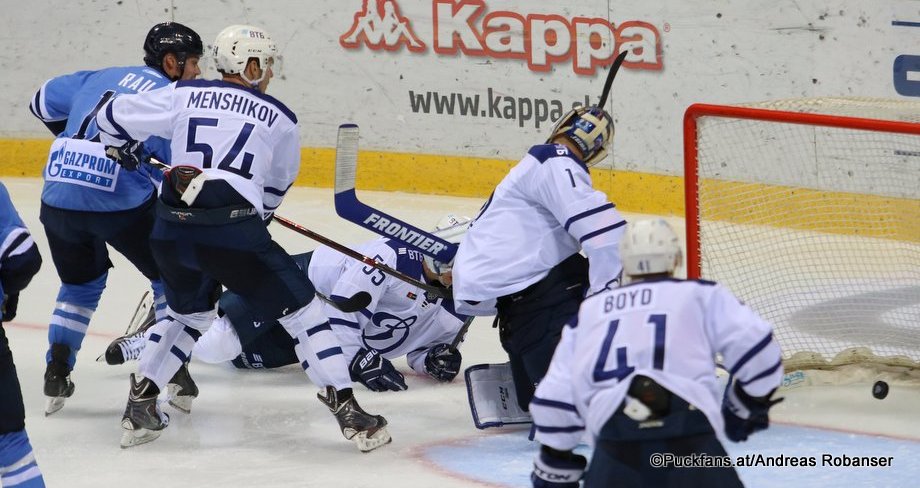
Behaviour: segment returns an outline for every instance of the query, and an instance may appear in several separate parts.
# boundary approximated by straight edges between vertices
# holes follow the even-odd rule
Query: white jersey
[[[103,107],[97,116],[102,142],[107,145],[119,145],[128,140],[145,140],[153,135],[171,140],[172,165],[189,165],[202,169],[208,178],[225,180],[266,218],[277,208],[298,174],[300,163],[300,147],[296,116],[278,100],[270,96],[242,86],[221,81],[192,80],[176,82],[160,89],[134,95],[118,96]]]
[[[515,293],[544,278],[554,266],[583,249],[589,261],[590,293],[599,291],[618,278],[622,268],[617,247],[625,229],[625,221],[603,193],[594,189],[587,167],[573,156],[568,148],[562,145],[545,144],[532,147],[528,153],[499,184],[460,243],[453,267],[453,292],[455,300],[484,301]]]
[[[330,297],[349,297],[361,291],[370,293],[372,300],[365,309],[354,313],[347,313],[327,304],[324,309],[333,329],[340,341],[345,357],[351,359],[361,347],[377,349],[384,358],[392,359],[405,355],[411,369],[424,374],[424,359],[428,349],[437,343],[451,343],[467,317],[454,313],[452,301],[428,295],[418,288],[325,246],[320,246],[313,253],[308,270],[308,276],[318,292]],[[422,269],[422,253],[387,239],[378,239],[357,247],[358,251],[416,279],[424,280]]]
[[[641,374],[651,378],[704,413],[720,439],[724,439],[721,409],[723,391],[715,375],[715,354],[722,354],[725,367],[751,396],[764,396],[780,385],[783,373],[780,348],[772,336],[772,327],[723,287],[711,282],[668,279],[637,283],[589,297],[582,303],[576,323],[565,328],[547,374],[541,381],[530,406],[540,443],[556,449],[567,450],[576,447],[586,429],[591,443],[623,402],[633,376]]]

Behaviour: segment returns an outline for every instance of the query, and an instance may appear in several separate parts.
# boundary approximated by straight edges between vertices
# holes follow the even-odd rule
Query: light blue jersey
[[[30,105],[31,112],[45,123],[66,121],[66,127],[52,146],[43,175],[45,182],[42,194],[42,202],[53,207],[71,210],[107,212],[136,208],[148,200],[155,188],[155,182],[161,180],[161,173],[146,166],[135,172],[125,171],[113,160],[105,156],[95,119],[96,112],[110,99],[124,93],[141,93],[168,85],[170,81],[160,71],[144,66],[115,67],[94,71],[82,71],[54,78],[46,82],[35,94]],[[170,158],[169,142],[159,137],[153,137],[144,142],[146,150],[158,159],[168,162]]]

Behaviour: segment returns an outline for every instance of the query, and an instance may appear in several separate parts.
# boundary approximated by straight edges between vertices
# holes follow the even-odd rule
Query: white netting
[[[910,367],[920,366],[920,136],[876,131],[704,115],[697,119],[698,190],[702,276],[725,284],[775,326],[776,335],[784,351],[786,370],[867,362]],[[920,103],[869,99],[822,99],[818,100],[788,100],[754,104],[749,107],[920,123]]]

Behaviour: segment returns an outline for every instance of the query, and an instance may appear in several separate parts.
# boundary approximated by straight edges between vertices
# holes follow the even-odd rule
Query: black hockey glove
[[[765,396],[759,397],[752,397],[743,390],[737,381],[728,387],[723,403],[722,412],[725,423],[725,435],[734,442],[746,441],[750,434],[769,428],[769,418],[768,411],[774,405],[781,402],[784,398],[771,399],[775,389]]]
[[[350,372],[352,380],[359,382],[369,389],[376,392],[389,391],[402,391],[408,388],[402,373],[396,370],[389,360],[380,356],[377,350],[361,348],[356,354],[350,364]]]
[[[149,156],[143,155],[144,147],[142,142],[134,141],[130,141],[119,147],[117,146],[105,146],[105,152],[108,157],[114,160],[124,168],[129,171],[136,171],[141,164],[149,161]]]
[[[433,378],[441,382],[451,382],[457,375],[461,366],[462,358],[460,351],[445,343],[440,343],[430,348],[425,357],[424,365],[426,373]]]
[[[19,292],[8,295],[3,295],[2,308],[2,322],[10,322],[15,318],[18,306]]]
[[[541,449],[534,461],[534,467],[531,475],[532,487],[537,488],[577,488],[587,465],[587,459],[583,456],[575,454],[570,451],[560,451],[541,445]]]

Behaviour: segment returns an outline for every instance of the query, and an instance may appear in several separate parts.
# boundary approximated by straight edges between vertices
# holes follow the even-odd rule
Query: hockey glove
[[[424,363],[425,371],[428,375],[440,382],[451,382],[457,375],[461,366],[462,358],[460,351],[445,343],[441,343],[431,347],[426,355]]]
[[[771,399],[775,389],[763,397],[752,397],[743,390],[738,382],[734,382],[727,389],[723,402],[722,411],[725,424],[725,433],[728,438],[735,442],[745,441],[751,434],[768,428],[769,424],[768,410],[774,405],[781,402],[784,398]]]
[[[376,392],[389,391],[402,391],[408,388],[402,373],[396,370],[389,360],[380,356],[377,350],[361,348],[356,354],[351,362],[350,371],[352,380],[359,382],[369,389]]]
[[[129,171],[136,171],[141,164],[149,160],[149,156],[144,155],[144,148],[143,143],[136,141],[130,141],[119,147],[115,146],[106,146],[105,152],[108,157],[114,160],[124,168]]]
[[[15,318],[18,305],[19,293],[13,293],[9,295],[3,295],[2,300],[2,322],[10,322]]]
[[[537,488],[577,488],[587,465],[587,459],[583,456],[574,454],[570,451],[559,451],[543,445],[534,462],[534,467],[531,475],[532,487]]]

